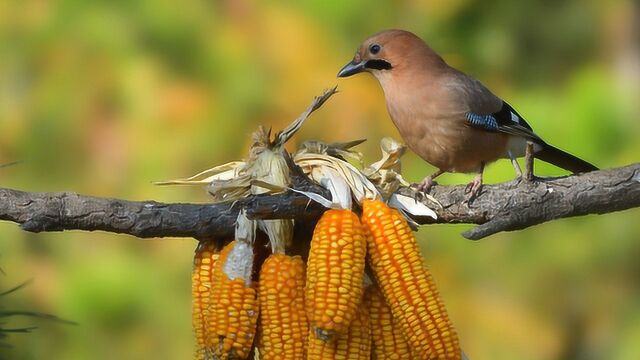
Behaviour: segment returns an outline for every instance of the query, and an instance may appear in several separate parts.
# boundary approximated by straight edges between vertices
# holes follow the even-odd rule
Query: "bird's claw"
[[[420,202],[424,202],[424,200],[428,200],[432,203],[436,205],[438,208],[443,209],[443,206],[436,198],[429,194],[422,191],[418,190],[414,183],[411,187],[414,191],[413,196],[413,198],[416,203]]]
[[[428,194],[435,183],[432,176],[428,176],[424,178],[422,182],[417,184],[413,184],[412,187],[415,185],[415,188],[417,192],[421,192],[425,194]]]
[[[411,187],[414,191],[414,200],[417,202],[421,202],[430,190],[434,183],[432,178],[431,177],[427,177],[420,183],[415,183],[411,184],[410,189]]]
[[[410,185],[410,188],[414,190],[413,198],[415,202],[423,202],[425,199],[431,202],[441,209],[443,208],[442,204],[434,197],[429,194],[432,188],[436,183],[433,178],[429,176],[424,179],[421,183],[414,183]]]
[[[480,177],[476,177],[473,181],[466,185],[465,189],[465,193],[470,193],[469,201],[470,200],[476,198],[480,191],[482,187],[482,178]]]
[[[421,202],[424,197],[425,194],[421,191],[419,189],[418,184],[411,184],[410,188],[413,190],[413,198],[416,203],[419,202]]]

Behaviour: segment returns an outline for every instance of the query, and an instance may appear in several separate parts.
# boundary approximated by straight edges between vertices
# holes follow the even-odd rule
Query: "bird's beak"
[[[365,61],[357,62],[354,59],[353,61],[347,64],[338,72],[337,77],[347,77],[361,72],[365,70]]]

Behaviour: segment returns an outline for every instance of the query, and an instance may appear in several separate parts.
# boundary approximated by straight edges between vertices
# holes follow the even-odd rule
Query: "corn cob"
[[[369,318],[369,309],[365,306],[359,306],[352,322],[351,322],[347,331],[336,338],[325,341],[317,337],[314,331],[310,331],[309,336],[308,351],[307,360],[369,360],[371,355],[371,326]]]
[[[260,311],[258,338],[258,345],[261,360],[283,359],[292,360],[304,359],[305,355],[307,334],[309,330],[304,302],[305,267],[302,259],[298,256],[293,257],[282,254],[272,254],[263,263],[260,273],[259,295]]]
[[[234,241],[223,248],[214,270],[209,309],[210,317],[208,323],[209,335],[207,339],[206,359],[246,359],[252,347],[258,314],[258,303],[255,285],[250,283],[251,279],[252,248],[246,243]]]
[[[195,359],[203,359],[205,355],[207,328],[206,324],[209,317],[209,302],[211,294],[211,286],[214,268],[219,256],[216,245],[212,242],[202,242],[197,245],[194,257],[194,266],[192,274],[192,323],[196,342]]]
[[[371,326],[372,344],[372,360],[393,360],[412,359],[410,348],[401,330],[392,318],[391,310],[387,304],[382,294],[380,288],[376,285],[368,287],[365,291],[365,303],[369,310]]]
[[[355,213],[349,210],[342,210],[330,209],[324,213],[315,228],[311,243],[307,269],[307,281],[305,291],[305,298],[308,316],[312,330],[317,336],[324,340],[330,339],[333,335],[342,333],[346,331],[355,314],[362,297],[363,287],[364,265],[366,246],[364,235],[364,229]]]
[[[391,308],[393,318],[397,320],[415,354],[421,359],[461,359],[461,351],[456,333],[450,321],[431,275],[424,265],[422,257],[413,233],[403,217],[395,210],[388,207],[383,202],[375,200],[365,200],[363,204],[363,222],[369,227],[371,234],[367,239],[370,264],[383,294]]]

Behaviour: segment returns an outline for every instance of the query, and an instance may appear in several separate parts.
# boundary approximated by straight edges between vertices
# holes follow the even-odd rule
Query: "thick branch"
[[[484,186],[480,195],[470,205],[464,202],[467,196],[463,186],[436,186],[431,194],[442,204],[443,209],[436,211],[439,217],[437,223],[471,223],[480,225],[462,234],[465,238],[476,240],[503,231],[519,230],[555,219],[593,214],[603,214],[632,208],[640,207],[640,163],[629,166],[558,178],[536,179],[530,182],[523,180],[515,180],[511,182],[494,185]],[[404,189],[403,193],[410,194],[410,189]]]
[[[144,238],[153,237],[192,237],[200,239],[231,236],[238,211],[244,207],[251,218],[294,218],[299,221],[316,221],[324,209],[304,196],[291,192],[276,195],[256,196],[243,200],[230,203],[208,204],[165,204],[152,201],[139,202],[84,196],[73,193],[32,193],[9,189],[0,189],[0,219],[19,223],[24,230],[33,232],[73,230],[100,230],[118,233],[124,233]],[[517,230],[555,219],[590,214],[602,214],[640,206],[640,163],[625,167],[560,178],[547,179],[530,182],[518,180],[512,182],[485,186],[479,196],[470,204],[465,201],[468,197],[463,186],[435,186],[431,194],[441,203],[442,209],[426,202],[438,213],[438,220],[416,219],[420,223],[468,223],[481,225],[462,234],[469,239],[479,239],[501,231]],[[326,196],[323,189],[298,177],[295,185],[297,189],[322,193]],[[404,188],[400,192],[413,196],[412,190]]]

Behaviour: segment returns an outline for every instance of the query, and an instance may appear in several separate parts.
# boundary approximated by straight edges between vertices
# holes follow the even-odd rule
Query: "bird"
[[[523,174],[516,159],[525,155],[528,142],[533,144],[534,157],[574,173],[579,173],[599,170],[594,165],[549,144],[539,137],[521,115],[510,105],[492,92],[478,80],[447,64],[443,58],[421,38],[409,31],[393,29],[376,33],[365,40],[358,48],[353,59],[338,71],[337,77],[347,77],[363,72],[368,72],[376,78],[383,90],[389,115],[407,146],[420,157],[438,169],[417,185],[417,190],[428,193],[433,185],[436,177],[446,172],[475,173],[475,179],[464,188],[473,197],[479,195],[483,182],[483,173],[486,165],[502,158],[510,159],[519,178]]]

